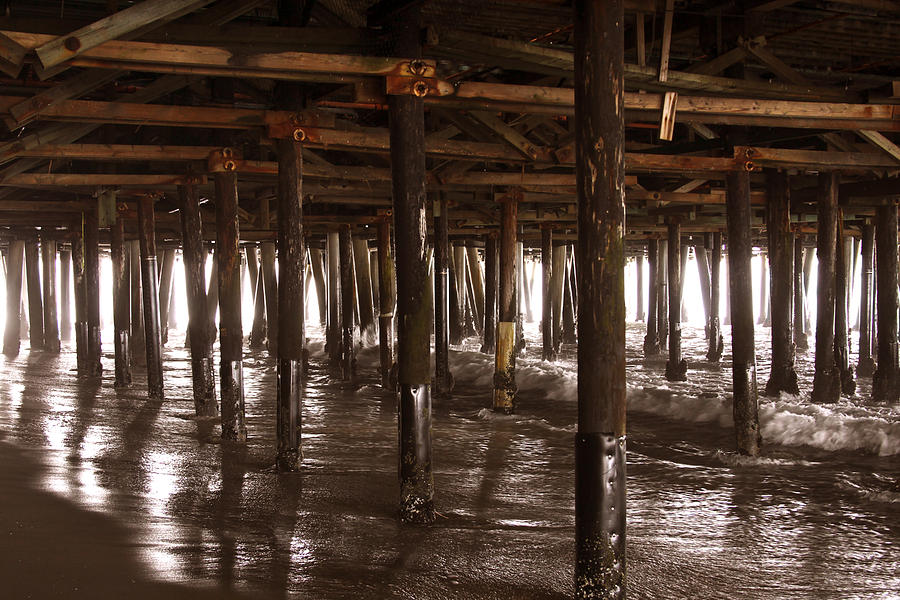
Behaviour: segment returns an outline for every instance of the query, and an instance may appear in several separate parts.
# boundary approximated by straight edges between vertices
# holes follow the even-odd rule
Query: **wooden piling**
[[[848,273],[851,262],[849,251],[852,247],[852,239],[843,235],[843,218],[842,209],[838,208],[835,268],[835,335],[834,342],[835,366],[839,373],[842,395],[852,396],[855,392],[856,384],[854,372],[850,362],[848,303],[849,288],[848,281]]]
[[[218,335],[217,316],[221,319],[219,308],[218,264],[217,253],[217,249],[210,252],[212,256],[209,281],[206,292],[206,298],[208,322],[207,326],[210,343],[214,343]]]
[[[717,231],[704,239],[710,243],[707,253],[710,264],[710,303],[708,345],[706,357],[709,362],[719,362],[724,349],[724,342],[720,320],[720,280],[722,249],[722,233]]]
[[[670,381],[686,381],[687,363],[682,357],[681,338],[681,330],[682,262],[677,259],[668,261],[669,326],[668,345],[669,353],[665,373],[666,379]],[[668,253],[671,258],[677,256],[682,247],[681,240],[681,224],[677,219],[671,219],[668,224]]]
[[[552,328],[554,353],[558,355],[563,339],[562,331],[563,327],[564,293],[566,278],[566,248],[565,244],[558,245],[553,246],[552,256],[553,260],[551,276],[551,293],[553,312],[553,319]]]
[[[128,264],[128,274],[130,282],[130,304],[131,308],[130,323],[130,340],[133,364],[146,365],[146,344],[143,313],[143,304],[140,243],[139,239],[125,241]],[[73,265],[75,256],[73,251]]]
[[[743,170],[726,174],[726,213],[728,236],[728,275],[731,303],[732,347],[733,411],[737,450],[740,454],[755,456],[759,454],[761,443],[758,414],[758,398],[755,355],[751,268],[752,244],[749,173]]]
[[[805,302],[803,282],[803,242],[802,235],[798,234],[795,238],[793,260],[794,260],[793,287],[793,337],[796,350],[808,350],[809,346],[808,341],[808,336],[805,327]]]
[[[476,333],[483,336],[485,295],[483,276],[478,250],[475,246],[468,245],[466,248],[468,272],[468,281],[472,299],[472,307],[474,315]]]
[[[216,224],[216,256],[219,312],[220,366],[219,371],[220,387],[222,438],[230,440],[245,441],[246,435],[242,361],[242,324],[240,282],[241,267],[239,242],[237,175],[233,171],[215,174]]]
[[[72,333],[71,300],[71,249],[60,248],[59,253],[60,281],[60,292],[59,296],[60,300],[60,316],[59,320],[60,338],[63,341],[70,341]]]
[[[354,322],[353,314],[354,310],[354,293],[352,239],[349,225],[341,225],[339,233],[339,256],[341,317],[340,321],[341,347],[341,358],[340,362],[342,379],[348,381],[352,379],[355,373],[355,355]]]
[[[163,250],[162,257],[161,271],[159,278],[159,300],[160,316],[161,342],[164,346],[168,341],[169,310],[171,294],[174,281],[173,277],[175,254],[174,247]]]
[[[657,275],[658,286],[657,301],[657,330],[659,346],[661,350],[667,346],[669,328],[668,321],[668,267],[669,255],[667,243],[660,243],[658,248]]]
[[[426,232],[425,146],[424,103],[422,98],[409,95],[391,95],[388,99],[394,223],[395,227],[397,267],[398,383],[400,395],[399,412],[400,517],[404,522],[429,523],[434,521],[431,433],[430,346],[431,316],[422,293],[428,281],[428,260]],[[418,3],[394,14],[396,41],[393,50],[396,55],[414,58],[420,57],[421,12]]]
[[[158,274],[154,204],[156,197],[149,195],[141,196],[139,203],[138,222],[141,264],[141,287],[143,304],[145,353],[147,370],[148,396],[154,400],[163,400],[164,396],[159,315]]]
[[[391,228],[389,220],[382,220],[377,225],[378,246],[379,300],[380,306],[379,323],[380,369],[383,388],[394,389],[391,380],[391,373],[394,364],[393,351],[394,342],[393,335],[393,324],[395,301],[395,277],[394,262],[391,249]]]
[[[38,240],[32,237],[25,242],[25,269],[28,304],[30,350],[42,350],[44,346],[43,311],[42,293],[41,289]]]
[[[368,241],[365,237],[353,237],[352,245],[358,304],[360,332],[361,337],[369,342],[374,341],[375,334],[374,311],[374,302],[372,294]]]
[[[518,203],[513,199],[507,199],[502,204],[502,210],[500,234],[499,263],[499,315],[495,361],[493,404],[494,411],[510,414],[514,412],[517,388],[515,381],[516,331],[516,295],[517,290],[516,267],[516,240]]]
[[[267,332],[265,293],[264,281],[259,261],[259,253],[257,247],[247,246],[245,251],[253,294],[254,315],[249,342],[249,348],[258,349],[265,345]]]
[[[112,269],[114,334],[115,361],[114,372],[114,387],[125,387],[130,386],[132,382],[129,321],[131,312],[130,301],[130,288],[126,266],[127,262],[125,243],[124,220],[122,216],[117,215],[116,220],[111,225],[111,242],[110,246]]]
[[[99,225],[97,209],[94,208],[85,212],[84,225],[84,278],[85,284],[88,334],[87,357],[88,374],[98,377],[102,375],[102,365],[101,360],[102,354],[100,308],[99,238]]]
[[[873,289],[873,272],[875,227],[868,218],[862,229],[862,247],[861,251],[862,257],[860,295],[860,315],[857,374],[861,377],[871,377],[874,372],[875,364],[872,357],[872,331],[874,302]]]
[[[88,376],[88,337],[86,296],[84,266],[84,246],[82,220],[79,219],[72,244],[73,286],[74,291],[76,355],[77,372],[79,376]]]
[[[636,283],[637,303],[635,319],[636,322],[644,322],[646,317],[645,315],[644,300],[644,280],[643,276],[644,258],[643,252],[637,256],[635,261],[636,273]]]
[[[483,339],[481,352],[488,353],[495,351],[496,341],[497,306],[498,283],[498,250],[497,245],[498,237],[497,232],[492,231],[485,238],[485,293]]]
[[[710,273],[709,260],[706,244],[706,239],[711,235],[707,233],[704,237],[704,244],[694,244],[695,257],[698,271],[700,286],[702,303],[704,311],[704,333],[707,340],[709,339],[710,331],[711,307]],[[682,296],[684,286],[682,282]]]
[[[433,203],[434,249],[434,319],[435,371],[433,393],[434,398],[446,398],[451,390],[451,375],[449,367],[449,320],[450,316],[449,291],[449,245],[447,211],[447,203],[444,194],[439,194]]]
[[[768,317],[768,313],[769,309],[767,289],[768,285],[768,272],[767,252],[759,252],[760,266],[759,297],[759,312],[756,324],[765,325]]]
[[[877,207],[875,232],[877,327],[877,367],[873,376],[872,399],[876,401],[896,404],[900,399],[900,366],[898,366],[898,266],[897,203],[892,199],[885,199],[884,204]]]
[[[765,388],[765,396],[779,396],[782,392],[795,395],[799,393],[796,373],[794,367],[794,352],[792,324],[794,245],[790,221],[790,189],[787,173],[767,170],[766,174],[767,196],[767,220],[769,269],[771,285],[771,341],[772,353],[770,377]]]
[[[601,2],[578,0],[574,1],[576,178],[578,213],[577,265],[578,269],[578,426],[575,443],[575,533],[576,537],[575,598],[625,598],[626,592],[625,515],[625,357],[624,235],[625,219],[624,119],[624,3],[620,0]]]
[[[817,286],[817,316],[815,350],[815,371],[811,401],[819,403],[832,403],[838,401],[841,391],[840,373],[835,364],[834,349],[835,297],[835,282],[838,176],[834,171],[819,174],[818,222],[817,237],[818,277]]]
[[[43,238],[41,242],[41,249],[43,284],[43,311],[44,333],[44,350],[53,353],[60,353],[60,341],[57,311],[56,266],[57,258],[57,244],[55,240]]]
[[[552,229],[542,223],[541,231],[542,299],[542,321],[541,325],[542,335],[542,360],[551,361],[556,359],[556,354],[553,342],[552,295],[551,296],[552,260]],[[486,271],[490,269],[490,265],[487,265]]]
[[[464,315],[461,311],[461,307],[465,303],[460,301],[460,295],[458,285],[456,262],[452,246],[448,254],[448,288],[449,310],[449,323],[448,327],[450,343],[456,345],[461,344],[465,336],[464,319]]]
[[[467,337],[472,334],[471,328],[466,319],[466,310],[470,303],[468,301],[467,271],[465,245],[459,244],[452,244],[454,274],[457,294],[458,312],[460,323],[459,330],[461,334],[458,343],[460,343]]]
[[[205,269],[207,254],[203,247],[202,226],[198,190],[193,181],[178,187],[179,196],[183,246],[183,258],[188,312],[189,318],[187,332],[190,346],[194,404],[196,416],[214,417],[218,415],[213,364],[212,341],[209,335]]]
[[[335,231],[327,233],[326,244],[326,249],[328,289],[328,318],[326,340],[326,346],[328,351],[331,368],[340,368],[342,351],[341,324],[342,313],[341,306],[341,298],[340,249],[340,241],[339,234]]]
[[[658,303],[657,299],[658,291],[658,283],[657,270],[659,241],[655,238],[650,238],[647,243],[648,281],[648,309],[646,323],[646,331],[643,344],[644,358],[659,354],[660,350],[657,328],[658,322],[657,315]]]
[[[305,340],[304,281],[306,251],[303,234],[302,179],[302,147],[292,139],[279,139],[277,143],[278,165],[278,257],[279,261],[278,312],[280,322],[277,328],[279,338],[278,343],[276,433],[276,465],[279,471],[299,471],[301,461],[302,391],[307,362]]]
[[[319,320],[321,325],[327,325],[327,297],[325,281],[324,260],[324,256],[322,248],[309,248],[309,257],[313,275],[313,280],[315,285],[318,303],[319,313]]]
[[[6,356],[13,357],[18,355],[20,347],[20,331],[21,327],[20,310],[22,299],[23,268],[25,244],[23,240],[14,239],[9,241],[9,249],[7,257],[6,290],[6,319],[4,335],[3,352]]]
[[[562,342],[566,344],[573,344],[577,342],[576,333],[575,315],[576,311],[574,289],[572,282],[572,274],[574,271],[574,247],[568,245],[567,250],[567,256],[563,286],[563,302]]]

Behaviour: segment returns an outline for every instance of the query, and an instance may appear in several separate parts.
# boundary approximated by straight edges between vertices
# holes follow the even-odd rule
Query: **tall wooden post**
[[[122,216],[117,215],[115,222],[111,224],[111,250],[113,297],[114,336],[115,355],[114,382],[115,387],[126,387],[131,385],[132,381],[130,345],[130,288],[126,266],[127,262],[124,235],[124,220]]]
[[[265,241],[260,244],[261,267],[264,287],[264,295],[266,310],[266,329],[267,349],[270,357],[277,357],[279,335],[277,330],[279,321],[278,304],[278,282],[275,264],[276,255],[274,242]],[[258,218],[261,227],[271,228],[269,198],[266,194],[259,197]]]
[[[399,406],[400,515],[403,522],[430,523],[434,521],[431,435],[430,343],[431,317],[423,292],[428,280],[428,256],[426,235],[426,217],[424,100],[410,95],[391,95],[389,100],[390,145],[397,266],[398,381],[400,399]],[[420,39],[421,13],[417,3],[395,15],[396,41],[393,51],[396,55],[414,58],[421,57]]]
[[[10,240],[7,261],[6,288],[6,319],[4,335],[3,351],[4,355],[11,357],[18,355],[20,347],[20,331],[21,327],[20,310],[22,299],[23,268],[25,243],[21,240]]]
[[[552,326],[554,353],[557,354],[560,350],[563,339],[562,330],[563,323],[564,297],[564,288],[566,281],[566,244],[559,244],[554,246],[552,254],[551,293],[553,313],[553,322]]]
[[[710,297],[711,293],[710,288],[710,278],[709,259],[706,246],[707,239],[711,234],[705,234],[703,245],[695,243],[694,245],[695,257],[698,271],[701,293],[701,298],[704,310],[705,321],[704,330],[706,338],[709,339],[710,327]],[[682,296],[684,286],[682,281]],[[684,272],[681,276],[684,277]]]
[[[572,279],[572,275],[575,271],[574,264],[574,256],[567,256],[563,286],[563,309],[562,342],[568,344],[573,344],[577,342],[576,331],[576,309],[575,305],[576,301]],[[572,254],[574,254],[574,247],[572,247]]]
[[[241,266],[239,244],[237,176],[234,171],[215,174],[216,220],[216,257],[219,309],[220,365],[219,372],[220,386],[222,437],[230,440],[245,441],[246,435],[242,362],[242,326],[240,280]]]
[[[803,281],[803,242],[802,235],[795,235],[793,261],[794,259],[793,288],[793,333],[795,348],[798,350],[807,350],[809,347],[808,342],[808,338],[805,327],[805,303]]]
[[[464,315],[461,311],[461,307],[466,303],[461,299],[457,276],[457,266],[452,246],[450,245],[448,253],[448,274],[449,322],[448,329],[451,344],[461,344],[465,336]]]
[[[768,318],[768,312],[769,310],[767,288],[768,284],[767,261],[767,252],[760,252],[759,256],[760,260],[759,304],[759,314],[756,324],[765,325]]]
[[[817,311],[814,384],[811,398],[813,402],[830,403],[838,401],[841,392],[840,373],[836,367],[834,353],[835,279],[837,216],[838,175],[833,172],[819,174],[819,183],[817,246],[818,268],[817,295],[818,304]]]
[[[385,219],[378,223],[377,229],[378,245],[379,301],[380,305],[379,324],[380,368],[382,384],[383,388],[393,388],[390,377],[394,362],[393,353],[394,342],[393,329],[393,324],[395,301],[395,277],[394,262],[391,249],[391,222]]]
[[[277,140],[278,166],[278,261],[279,265],[278,312],[280,320],[277,331],[280,338],[278,342],[276,434],[276,467],[283,472],[299,470],[301,461],[302,389],[306,360],[305,351],[304,276],[306,252],[303,235],[302,204],[302,148],[292,139]]]
[[[60,277],[60,321],[59,325],[60,331],[60,337],[62,341],[70,341],[72,330],[71,305],[71,249],[59,249],[59,255]]]
[[[374,313],[374,303],[372,291],[369,255],[368,240],[364,237],[357,237],[352,240],[353,248],[354,271],[356,278],[356,286],[359,309],[359,320],[361,336],[367,340],[374,341],[375,332]]]
[[[727,213],[729,282],[731,303],[732,347],[733,410],[737,449],[739,453],[752,456],[759,455],[761,443],[758,414],[758,399],[755,355],[751,268],[752,247],[749,173],[743,170],[727,174],[726,209]]]
[[[178,188],[179,195],[183,245],[183,259],[189,320],[187,332],[190,346],[195,414],[199,416],[216,416],[218,412],[216,398],[212,346],[208,326],[209,319],[206,298],[206,278],[205,267],[207,254],[203,247],[202,228],[198,191],[194,183],[190,182]]]
[[[658,252],[658,240],[655,238],[649,238],[647,244],[647,257],[649,274],[648,281],[648,310],[646,324],[646,331],[643,345],[643,349],[645,358],[659,354],[660,350],[657,328],[657,307],[658,281],[657,274]]]
[[[523,310],[525,293],[524,262],[524,243],[519,241],[516,244],[516,257],[515,261],[516,277],[515,299],[516,305],[516,343],[515,350],[517,354],[524,351],[526,346],[524,331],[524,314]],[[572,308],[572,319],[573,325],[571,329],[571,335],[574,339],[574,305]]]
[[[325,281],[324,262],[324,255],[322,249],[312,246],[309,250],[309,256],[313,274],[313,278],[315,285],[318,303],[320,324],[324,326],[327,322],[327,297]]]
[[[249,342],[249,347],[255,349],[262,348],[266,341],[267,329],[264,279],[262,275],[262,269],[259,260],[259,253],[257,248],[252,246],[246,246],[245,251],[253,293],[254,317]]]
[[[328,289],[328,319],[326,343],[330,362],[332,367],[340,367],[342,352],[341,325],[341,292],[340,287],[341,283],[340,270],[340,240],[338,232],[328,232],[326,240],[326,249]]]
[[[30,346],[30,350],[42,350],[44,346],[43,311],[39,257],[39,247],[36,237],[26,240],[25,247],[25,266],[28,303],[28,310]]]
[[[341,358],[341,366],[342,378],[346,381],[353,377],[355,369],[354,321],[353,316],[354,300],[353,261],[351,232],[349,225],[342,225],[339,234],[341,313],[341,324],[340,328],[342,353]]]
[[[794,364],[794,351],[791,320],[792,322],[794,244],[790,221],[790,191],[787,173],[767,170],[766,174],[767,192],[767,223],[771,289],[771,334],[772,354],[770,378],[765,387],[765,396],[778,396],[782,392],[797,395],[799,391]]]
[[[838,211],[835,266],[835,338],[834,342],[835,364],[840,376],[841,392],[845,395],[851,396],[855,393],[856,385],[853,369],[850,364],[848,308],[848,271],[850,267],[851,258],[848,251],[852,248],[852,239],[843,235],[843,211],[839,207]]]
[[[175,253],[174,248],[167,248],[162,253],[162,261],[161,270],[159,278],[159,297],[161,340],[163,345],[167,343],[168,339],[169,310],[171,294],[172,294]]]
[[[862,255],[860,295],[860,320],[858,350],[859,358],[857,368],[857,375],[863,377],[871,377],[874,371],[874,362],[872,358],[872,349],[873,295],[873,279],[874,245],[875,226],[867,219],[862,230]]]
[[[642,251],[636,258],[635,262],[636,272],[636,283],[637,301],[636,314],[635,318],[636,322],[641,322],[645,321],[644,295],[644,279],[643,275],[644,265],[644,256]]]
[[[102,373],[102,348],[101,341],[99,261],[99,225],[97,209],[93,208],[85,213],[84,226],[84,262],[85,268],[84,275],[86,298],[88,334],[88,365],[88,371],[90,375],[99,377]]]
[[[154,205],[156,198],[150,195],[141,196],[139,204],[138,221],[141,262],[141,276],[148,389],[148,394],[151,399],[160,400],[164,399],[164,390],[162,366],[158,298],[158,272]]]
[[[708,236],[704,242],[711,242],[707,252],[710,263],[710,305],[707,360],[711,362],[719,362],[724,349],[724,343],[720,318],[720,280],[722,245],[722,233],[717,231],[712,234],[711,241]]]
[[[461,342],[472,333],[466,318],[466,310],[468,306],[468,290],[466,274],[467,269],[465,247],[461,244],[452,244],[453,259],[453,274],[455,278],[455,287],[457,294],[457,302],[459,323],[458,328],[460,335],[457,343]]]
[[[667,344],[669,327],[668,324],[668,276],[667,278],[669,256],[667,243],[660,243],[658,248],[657,275],[658,286],[657,301],[657,318],[658,322],[657,327],[658,341],[660,349],[665,348]]]
[[[482,270],[477,248],[471,245],[467,245],[466,248],[469,282],[469,289],[471,290],[472,304],[475,320],[475,325],[476,333],[483,335],[484,317],[485,293]]]
[[[667,381],[686,381],[687,363],[682,357],[681,344],[681,311],[682,279],[681,260],[668,260],[669,323],[668,347],[669,351],[665,374]],[[668,224],[668,253],[670,257],[678,257],[681,247],[681,225],[677,219],[671,219]]]
[[[79,376],[88,376],[88,336],[86,295],[84,265],[84,252],[83,225],[80,219],[77,225],[77,232],[73,238],[72,246],[73,283],[75,306],[75,327],[77,370]]]
[[[898,366],[898,263],[897,206],[895,201],[888,199],[885,204],[877,207],[875,232],[877,281],[876,291],[877,313],[877,367],[873,376],[872,399],[879,402],[897,403],[900,399],[900,366]]]
[[[553,328],[551,287],[552,269],[552,228],[542,223],[541,230],[542,241],[541,250],[542,280],[542,358],[546,361],[556,360],[556,354],[553,342]]]
[[[507,414],[514,412],[516,395],[515,371],[516,341],[516,241],[518,203],[513,199],[506,199],[502,204],[500,236],[499,319],[497,331],[493,402],[493,410]]]
[[[578,426],[575,443],[575,517],[576,537],[575,598],[624,598],[626,593],[625,513],[625,364],[624,229],[625,223],[624,116],[624,2],[616,0],[605,2],[574,0],[575,74],[576,187],[578,203]]]
[[[496,231],[491,231],[485,238],[485,294],[483,340],[481,352],[488,353],[495,351],[496,339],[498,280],[498,250],[497,246],[498,236]]]
[[[433,203],[434,239],[434,306],[435,372],[433,396],[437,398],[444,398],[449,395],[451,388],[451,374],[449,368],[449,314],[450,310],[449,299],[449,242],[446,197],[440,193]]]
[[[131,241],[126,241],[126,250],[129,263],[128,270],[130,282],[130,304],[131,308],[130,323],[130,339],[133,362],[139,365],[145,364],[146,358],[146,346],[143,311],[142,274],[140,244],[139,238]],[[75,256],[73,250],[73,265]]]
[[[41,242],[42,271],[43,275],[43,310],[44,332],[44,349],[49,352],[60,353],[60,346],[59,327],[57,315],[56,268],[57,254],[57,244],[55,240],[44,238]]]

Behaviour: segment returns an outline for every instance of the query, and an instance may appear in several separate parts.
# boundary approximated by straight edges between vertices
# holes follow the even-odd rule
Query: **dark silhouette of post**
[[[41,285],[41,277],[39,259],[39,246],[36,238],[30,238],[25,243],[25,269],[28,304],[29,334],[30,350],[40,350],[44,349],[43,305]]]
[[[59,323],[58,324],[57,308],[56,265],[57,257],[57,244],[55,240],[43,238],[41,242],[41,250],[43,281],[43,310],[44,332],[44,350],[53,353],[60,353],[60,348]]]
[[[838,175],[833,172],[819,174],[818,222],[817,237],[818,277],[817,286],[817,315],[815,349],[815,373],[811,398],[813,402],[830,403],[838,401],[841,391],[840,373],[835,364],[834,347],[835,297],[835,275],[836,252]]]
[[[862,246],[861,251],[862,257],[860,295],[860,316],[857,375],[861,377],[870,377],[874,372],[875,365],[872,356],[872,331],[874,306],[873,281],[874,245],[875,227],[868,219],[862,229]]]
[[[20,331],[21,327],[20,310],[22,298],[23,269],[25,244],[23,240],[15,239],[9,241],[9,248],[7,256],[6,291],[6,319],[4,335],[3,350],[4,355],[13,357],[18,355],[20,348]]]
[[[437,398],[444,398],[449,395],[451,387],[451,378],[449,366],[449,313],[450,309],[449,298],[449,242],[446,197],[440,193],[433,204],[434,238],[434,316],[435,372],[433,396]]]
[[[706,235],[705,242],[709,244],[707,254],[710,264],[710,304],[708,340],[708,345],[706,357],[709,362],[718,362],[721,358],[724,347],[719,307],[720,303],[720,270],[722,251],[722,233],[717,231],[710,236]]]
[[[877,311],[877,367],[873,376],[872,395],[873,400],[881,402],[896,403],[900,400],[900,377],[898,377],[898,316],[898,236],[897,232],[898,222],[896,201],[886,198],[885,204],[877,207],[875,232],[877,281],[876,291]]]
[[[154,204],[157,197],[150,195],[145,195],[139,200],[138,222],[141,265],[141,282],[143,305],[145,350],[146,354],[148,394],[151,399],[162,400],[164,396],[158,299],[158,272]]]
[[[124,234],[124,219],[118,215],[115,222],[111,224],[111,250],[113,300],[115,363],[115,376],[114,383],[115,387],[126,387],[132,384],[130,341],[130,288],[128,274],[126,266],[127,262]]]
[[[665,372],[666,379],[670,381],[686,381],[687,363],[682,357],[681,346],[681,307],[682,285],[682,262],[676,259],[668,261],[669,326],[668,345],[669,354]],[[670,219],[668,226],[668,253],[670,257],[677,257],[681,247],[681,229],[680,222],[676,219]]]

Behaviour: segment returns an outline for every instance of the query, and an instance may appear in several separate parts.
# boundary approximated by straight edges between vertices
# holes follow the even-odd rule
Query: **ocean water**
[[[274,363],[262,352],[245,352],[244,371],[249,439],[245,445],[219,441],[217,420],[193,418],[189,356],[178,333],[172,333],[165,354],[166,401],[147,401],[139,368],[131,390],[112,389],[112,344],[105,345],[103,382],[77,380],[71,346],[57,357],[23,351],[16,359],[0,358],[0,524],[0,569],[10,598],[72,596],[295,598],[560,598],[572,596],[574,545],[573,441],[576,410],[575,346],[564,348],[559,362],[542,363],[536,325],[527,325],[529,346],[517,365],[518,413],[504,417],[489,411],[494,357],[480,353],[475,339],[451,351],[451,367],[456,380],[453,399],[433,402],[433,423],[436,524],[427,528],[398,524],[396,395],[379,388],[376,347],[361,348],[356,381],[339,382],[327,367],[319,328],[310,326],[311,368],[303,399],[303,472],[282,475],[274,472]],[[870,403],[864,379],[856,396],[830,406],[811,405],[812,353],[797,356],[802,395],[759,402],[764,450],[762,458],[746,459],[732,452],[729,344],[720,364],[706,364],[702,329],[684,327],[684,353],[690,367],[686,383],[667,383],[662,376],[665,358],[642,359],[643,324],[629,324],[627,332],[628,390],[628,588],[632,598],[898,598],[900,584],[900,407]],[[768,329],[757,328],[758,380],[762,390],[768,374]]]

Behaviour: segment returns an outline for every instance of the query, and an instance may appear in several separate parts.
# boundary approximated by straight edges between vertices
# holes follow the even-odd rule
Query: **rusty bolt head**
[[[77,52],[81,47],[81,41],[77,37],[71,36],[64,40],[64,47],[68,50],[72,52]]]
[[[756,168],[755,164],[751,161],[748,161],[744,163],[744,167],[746,171],[751,172]]]
[[[222,148],[221,153],[224,158],[231,158],[234,154],[233,149],[229,147],[224,147],[226,148]]]
[[[306,134],[304,130],[300,128],[294,129],[292,134],[293,138],[296,142],[303,142],[306,138]]]
[[[235,171],[237,166],[234,160],[227,160],[223,162],[223,167],[225,171]]]
[[[413,86],[413,92],[415,96],[419,97],[423,97],[427,95],[428,91],[428,86],[426,82],[422,81],[416,81]]]
[[[423,76],[426,72],[427,68],[427,64],[422,60],[418,59],[410,60],[409,67],[411,73],[417,76]]]
[[[747,158],[751,158],[753,157],[755,153],[753,148],[747,148],[745,151],[745,155]]]

